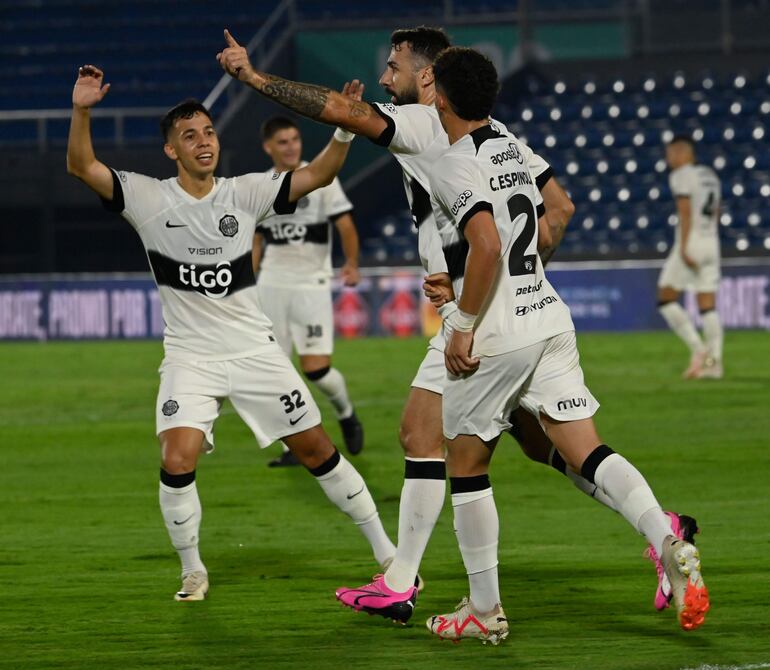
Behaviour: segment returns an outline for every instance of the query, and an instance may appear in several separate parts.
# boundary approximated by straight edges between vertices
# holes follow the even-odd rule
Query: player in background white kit
[[[102,100],[109,88],[98,67],[82,66],[73,91],[73,108],[67,152],[67,168],[101,197],[107,208],[120,213],[135,228],[145,247],[158,288],[164,317],[164,357],[156,409],[156,424],[161,450],[159,501],[165,524],[182,563],[182,587],[174,597],[180,601],[205,599],[209,586],[208,573],[198,551],[201,507],[194,479],[199,454],[213,445],[213,425],[226,396],[263,448],[281,438],[315,477],[329,499],[352,518],[370,543],[379,564],[392,559],[395,549],[383,529],[374,502],[361,476],[335,448],[321,427],[320,413],[305,384],[273,337],[270,323],[259,307],[251,256],[255,226],[272,213],[291,213],[297,200],[314,189],[331,183],[344,161],[352,136],[337,130],[334,138],[310,164],[293,172],[249,174],[227,179],[214,177],[219,157],[219,142],[208,112],[198,101],[185,101],[168,112],[161,122],[165,155],[177,164],[178,177],[161,180],[135,173],[114,171],[96,159],[91,142],[90,108]]]
[[[691,352],[690,364],[683,374],[686,379],[701,378],[720,379],[723,374],[722,358],[723,330],[716,307],[716,299],[720,278],[719,214],[721,197],[721,186],[717,175],[710,167],[696,164],[695,144],[689,137],[680,135],[673,138],[666,147],[666,160],[671,171],[669,180],[671,192],[676,204],[678,219],[674,244],[661,272],[658,283],[659,312],[669,326],[683,341]],[[688,314],[677,301],[684,290],[695,291],[703,325],[703,340]]]
[[[511,410],[520,404],[538,417],[547,434],[571,468],[601,488],[613,500],[615,509],[652,544],[671,583],[681,625],[686,631],[702,625],[709,598],[701,577],[697,548],[676,536],[670,518],[663,512],[647,482],[632,464],[601,442],[592,420],[598,404],[584,383],[570,311],[547,280],[537,249],[537,213],[542,201],[529,172],[527,153],[515,137],[489,118],[499,87],[497,74],[490,60],[473,49],[454,47],[443,51],[432,65],[436,82],[436,108],[451,145],[430,175],[434,211],[444,246],[464,242],[464,273],[454,279],[459,308],[447,316],[448,338],[444,352],[448,374],[443,400],[443,422],[456,535],[470,583],[470,598],[464,598],[454,612],[429,618],[426,626],[435,634],[446,639],[477,638],[496,644],[508,635],[508,624],[501,604],[497,573],[499,525],[488,470],[499,435],[508,428]]]
[[[438,296],[444,278],[449,279],[449,259],[457,260],[453,252],[447,260],[430,203],[429,172],[449,146],[434,107],[435,91],[432,69],[433,58],[450,43],[443,29],[422,26],[412,29],[394,31],[391,37],[391,51],[380,83],[393,98],[390,105],[370,105],[342,95],[321,86],[285,80],[270,74],[254,71],[245,50],[234,42],[217,57],[224,70],[270,99],[298,113],[321,122],[342,126],[389,148],[402,167],[406,193],[417,229],[420,258],[429,276],[426,288],[429,294]],[[405,455],[405,480],[400,499],[398,549],[394,560],[380,579],[359,589],[339,589],[336,596],[350,606],[404,622],[412,615],[416,593],[413,588],[419,565],[445,499],[446,481],[441,396],[446,375],[443,360],[443,337],[434,338],[411,388],[402,417],[399,436]],[[509,429],[529,458],[552,466],[570,479],[580,491],[614,510],[613,501],[592,482],[568,468],[534,416],[522,408],[515,411],[515,426]],[[538,188],[542,193],[546,211],[537,228],[546,233],[539,251],[543,258],[551,257],[575,208],[542,159],[535,175]],[[661,609],[669,605],[670,591],[662,594],[660,581],[655,595]],[[349,591],[373,591],[370,599]],[[442,311],[457,309],[450,294],[450,303]]]
[[[296,213],[286,215],[273,215],[264,220],[254,236],[253,268],[258,275],[257,289],[262,308],[273,323],[273,331],[279,344],[290,357],[293,347],[298,353],[301,371],[323,394],[334,408],[347,449],[353,455],[360,453],[364,444],[363,428],[354,411],[343,375],[332,364],[334,321],[331,289],[332,269],[332,223],[338,231],[345,260],[340,272],[344,286],[356,286],[360,279],[358,265],[359,241],[352,215],[353,206],[342,189],[337,177],[330,185],[312,192],[298,201]],[[262,123],[261,131],[264,151],[270,156],[277,172],[294,170],[302,166],[302,138],[295,122],[285,117],[276,116]],[[274,467],[300,464],[285,444],[283,454],[268,464]]]

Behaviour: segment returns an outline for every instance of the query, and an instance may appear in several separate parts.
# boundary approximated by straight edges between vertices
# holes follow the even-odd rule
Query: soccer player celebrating
[[[444,248],[437,225],[447,228],[448,221],[444,212],[431,210],[429,173],[450,146],[434,106],[435,86],[432,65],[434,58],[450,44],[443,29],[420,27],[408,30],[395,30],[391,37],[391,50],[380,83],[391,98],[391,104],[370,104],[317,85],[295,82],[252,69],[246,50],[225,31],[228,46],[216,56],[225,71],[272,100],[296,112],[321,122],[341,126],[389,149],[402,167],[405,190],[417,230],[419,254],[427,274],[426,291],[429,295],[440,295],[445,280],[463,274],[465,261],[464,240]],[[400,440],[405,453],[405,479],[400,500],[397,554],[383,575],[361,588],[338,588],[337,598],[350,607],[405,622],[412,616],[417,592],[414,585],[421,559],[446,497],[446,480],[441,397],[446,379],[444,359],[444,334],[440,333],[430,341],[429,349],[412,383],[401,421]],[[544,243],[538,251],[547,260],[557,245],[575,208],[543,159],[521,144],[517,145],[527,155],[529,171],[544,200],[545,214],[537,224]],[[567,476],[582,492],[614,510],[616,505],[596,484],[569,468],[532,414],[519,407],[511,418],[511,432],[531,459],[548,464]],[[660,577],[655,602],[659,609],[667,607],[671,594],[658,561]],[[445,317],[458,307],[452,299],[439,310]],[[689,524],[680,524],[678,515],[672,515],[682,536]],[[512,158],[504,151],[499,160],[503,166]]]
[[[316,190],[299,200],[294,214],[275,214],[263,220],[254,240],[253,255],[254,270],[260,272],[257,287],[261,306],[273,325],[273,331],[280,346],[290,356],[293,345],[298,354],[302,371],[328,399],[336,412],[346,446],[351,454],[358,454],[363,449],[363,428],[355,413],[348,394],[344,376],[332,366],[334,324],[330,281],[332,277],[331,252],[331,222],[336,226],[346,261],[340,271],[345,286],[354,286],[359,282],[358,260],[359,246],[356,228],[351,213],[353,208],[336,177],[330,185]],[[302,140],[297,124],[285,117],[273,117],[262,124],[263,149],[273,160],[275,172],[287,172],[301,167]],[[282,455],[270,462],[271,466],[298,465],[297,459],[285,446]]]
[[[659,312],[669,326],[683,341],[691,352],[690,364],[683,374],[685,379],[702,378],[719,379],[723,376],[722,357],[723,330],[716,307],[716,298],[720,277],[720,248],[718,227],[721,192],[720,180],[711,168],[696,164],[695,145],[689,137],[680,135],[674,137],[666,147],[666,159],[670,170],[670,189],[676,203],[678,222],[674,244],[661,272],[658,284]],[[697,300],[703,323],[703,340],[700,336],[687,313],[677,301],[683,290],[694,290],[697,294]]]
[[[652,544],[670,582],[681,626],[688,630],[702,625],[709,604],[696,547],[676,537],[670,518],[664,513],[644,478],[632,464],[601,442],[592,420],[598,404],[584,383],[570,311],[547,280],[537,249],[537,213],[543,204],[529,172],[527,154],[516,138],[489,118],[498,90],[497,74],[490,60],[474,50],[454,47],[443,51],[432,65],[436,84],[436,108],[451,145],[431,174],[433,204],[437,220],[442,212],[450,225],[439,230],[445,246],[463,244],[463,273],[454,280],[459,309],[447,316],[449,336],[444,352],[448,375],[443,398],[443,428],[448,447],[447,459],[456,534],[470,583],[470,598],[464,598],[454,612],[429,618],[426,626],[436,635],[448,639],[477,638],[496,644],[508,635],[508,625],[500,600],[497,570],[499,525],[488,470],[498,436],[507,428],[511,408],[522,405],[539,418],[547,434],[570,467],[598,486],[613,501],[615,509]],[[503,163],[496,158],[507,149],[512,159]]]
[[[219,157],[219,142],[207,109],[195,101],[186,101],[171,109],[161,121],[165,155],[177,164],[178,177],[161,181],[141,174],[114,171],[95,158],[90,131],[90,108],[102,101],[110,85],[103,85],[103,72],[91,65],[81,66],[73,92],[73,108],[67,152],[67,169],[98,194],[109,209],[122,215],[141,236],[158,288],[165,322],[164,351],[156,409],[157,430],[161,449],[159,500],[164,521],[182,564],[182,587],[174,597],[180,601],[205,599],[209,584],[207,570],[198,552],[201,505],[194,481],[199,453],[213,447],[213,425],[226,396],[263,448],[281,438],[315,477],[329,499],[352,518],[369,541],[380,565],[393,557],[395,549],[384,532],[374,501],[358,471],[336,450],[320,425],[320,413],[303,381],[273,337],[268,320],[259,307],[251,256],[255,226],[270,215],[292,213],[300,197],[331,183],[347,156],[350,138],[333,139],[311,163],[292,172],[252,174],[226,179],[214,177]]]

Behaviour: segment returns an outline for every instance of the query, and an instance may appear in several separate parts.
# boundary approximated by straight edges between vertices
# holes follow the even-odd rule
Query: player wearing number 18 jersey
[[[629,462],[600,442],[592,417],[599,405],[585,386],[569,310],[549,283],[536,250],[536,208],[541,202],[528,171],[527,161],[516,138],[488,120],[499,86],[493,63],[475,50],[453,47],[442,52],[433,64],[436,87],[436,107],[451,146],[432,171],[431,182],[435,213],[444,215],[461,243],[464,257],[462,282],[456,280],[459,308],[446,319],[450,334],[444,351],[448,372],[443,401],[443,426],[448,445],[448,467],[456,534],[470,583],[470,595],[451,613],[432,617],[426,624],[436,636],[454,639],[474,637],[496,644],[508,635],[508,624],[501,605],[497,571],[498,518],[487,470],[499,435],[507,428],[510,411],[521,403],[538,417],[546,432],[569,466],[600,487],[620,514],[650,541],[665,567],[684,629],[700,626],[709,603],[695,546],[675,537],[670,518],[664,514],[644,478]],[[507,150],[512,160],[503,163],[495,158]],[[443,238],[450,237],[450,231],[439,228]]]
[[[102,99],[110,86],[102,86],[103,72],[92,66],[82,67],[74,88],[72,117],[67,154],[68,170],[94,190],[111,210],[121,214],[137,232],[145,248],[158,288],[165,322],[163,363],[156,407],[156,426],[161,448],[160,507],[169,535],[182,563],[182,587],[175,595],[176,601],[203,600],[208,590],[208,575],[198,551],[201,508],[195,481],[195,470],[200,452],[213,443],[213,426],[224,398],[228,398],[263,448],[281,437],[316,478],[328,497],[354,520],[371,544],[379,564],[392,557],[395,549],[385,534],[369,491],[357,471],[338,453],[320,426],[320,413],[304,383],[272,336],[270,320],[260,310],[251,263],[252,241],[256,224],[273,213],[291,212],[299,198],[330,182],[343,164],[349,143],[333,140],[312,163],[293,172],[253,174],[224,179],[213,176],[219,159],[219,142],[207,109],[195,101],[187,101],[171,109],[161,122],[166,156],[177,163],[178,177],[163,181],[139,174],[112,170],[95,158],[90,136],[90,108]]]

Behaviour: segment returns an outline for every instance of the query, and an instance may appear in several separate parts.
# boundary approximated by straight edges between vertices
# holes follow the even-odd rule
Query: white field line
[[[759,664],[735,665],[711,665],[707,664],[699,666],[696,668],[683,668],[680,670],[763,670],[770,669],[770,663],[757,663]]]

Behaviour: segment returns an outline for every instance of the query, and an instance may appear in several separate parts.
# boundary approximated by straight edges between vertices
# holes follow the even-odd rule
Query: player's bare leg
[[[195,472],[198,458],[205,442],[204,433],[199,429],[188,427],[176,427],[160,433],[161,463],[159,501],[161,510],[171,541],[179,556],[182,566],[182,588],[174,595],[177,601],[204,600],[209,587],[206,567],[201,560],[199,552],[199,534],[202,512],[195,481]]]
[[[364,434],[363,427],[356,415],[352,404],[349,398],[345,380],[343,376],[337,369],[332,367],[332,360],[330,355],[300,355],[300,366],[306,378],[318,388],[333,406],[342,432],[345,445],[351,455],[357,455],[364,447]]]
[[[459,435],[448,442],[447,468],[449,472],[455,531],[470,585],[470,597],[462,600],[454,612],[431,617],[426,623],[429,630],[440,637],[448,639],[477,638],[497,644],[508,636],[508,624],[500,601],[497,552],[499,533],[499,521],[488,474],[489,464],[498,438],[486,443],[474,435]]]
[[[708,353],[707,357],[697,378],[721,379],[723,375],[722,357],[723,341],[723,328],[716,307],[716,295],[712,293],[698,293],[697,300],[703,326],[703,334]]]
[[[348,515],[359,528],[371,545],[375,560],[381,565],[395,554],[395,547],[387,536],[380,520],[376,506],[363,478],[335,447],[320,425],[313,428],[282,438],[285,443],[301,464],[305,466],[316,479],[326,495],[339,509]]]
[[[613,501],[616,509],[637,531],[645,536],[658,556],[663,558],[663,567],[672,587],[672,593],[682,627],[689,630],[700,625],[709,606],[707,592],[701,576],[697,549],[689,542],[679,538],[672,526],[672,519],[664,513],[645,479],[633,465],[602,442],[591,418],[565,422],[554,421],[545,415],[541,415],[547,434],[562,454],[567,464],[603,490]],[[687,575],[690,571],[693,576],[691,580]]]
[[[446,469],[444,457],[441,394],[412,386],[403,412],[399,432],[400,441],[405,454],[405,479],[400,499],[398,543],[394,557],[383,575],[377,575],[374,581],[357,588],[341,587],[336,591],[336,597],[346,606],[406,623],[412,615],[417,595],[417,586],[421,587],[418,571],[422,557],[444,502],[446,486]]]
[[[690,379],[698,376],[708,356],[708,350],[688,314],[678,302],[681,292],[669,286],[663,286],[658,288],[658,311],[669,326],[687,346],[691,354],[690,364],[683,374],[683,378]]]

